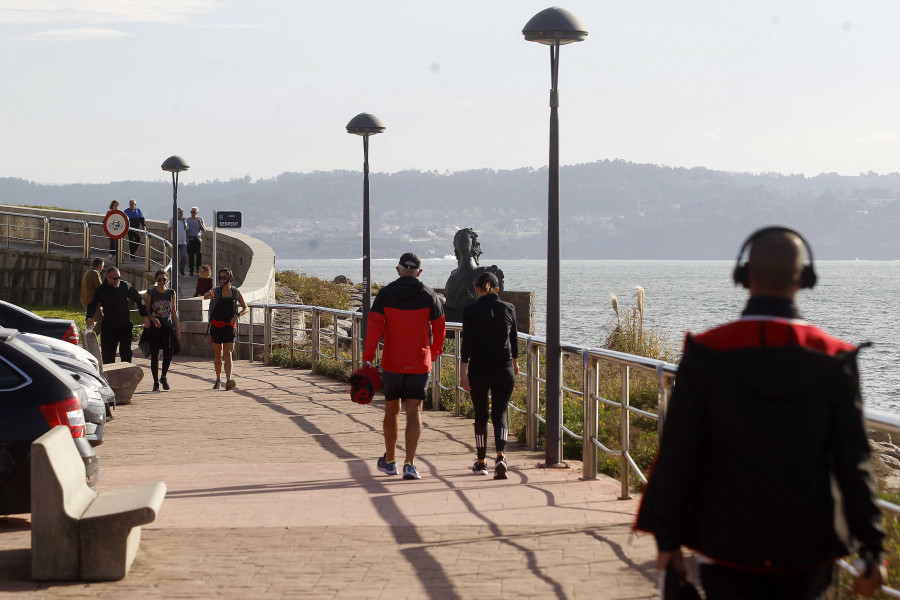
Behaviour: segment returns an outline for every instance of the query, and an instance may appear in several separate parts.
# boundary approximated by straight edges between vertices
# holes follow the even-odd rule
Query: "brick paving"
[[[151,480],[165,480],[169,490],[157,521],[143,529],[141,546],[129,576],[120,582],[84,583],[42,583],[29,581],[30,523],[26,514],[0,520],[0,598],[391,598],[558,598],[633,599],[655,597],[654,544],[648,536],[634,537],[629,530],[637,500],[618,500],[619,483],[608,478],[582,482],[578,463],[567,469],[542,469],[540,455],[515,446],[509,449],[510,479],[501,482],[469,472],[474,457],[472,421],[426,410],[417,463],[423,480],[406,481],[377,472],[374,460],[383,453],[381,400],[365,407],[350,403],[346,385],[312,374],[237,361],[235,371],[238,389],[230,392],[211,390],[213,366],[205,360],[179,356],[169,376],[173,391],[153,394],[147,360],[135,360],[148,371],[131,405],[120,406],[106,430],[106,442],[96,449],[101,456],[100,489],[111,489]]]

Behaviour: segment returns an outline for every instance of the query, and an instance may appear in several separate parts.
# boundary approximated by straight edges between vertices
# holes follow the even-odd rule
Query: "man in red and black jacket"
[[[405,436],[406,457],[403,472],[403,479],[420,479],[414,461],[422,426],[421,413],[432,363],[442,352],[446,330],[442,303],[434,291],[419,281],[421,261],[416,254],[409,252],[402,255],[396,269],[400,277],[380,290],[369,312],[363,360],[370,364],[374,361],[379,342],[384,339],[381,363],[386,404],[383,424],[386,452],[378,461],[377,468],[388,475],[399,474],[394,456],[399,434],[400,399],[404,400],[407,418]]]
[[[688,335],[664,426],[658,459],[653,469],[637,516],[636,529],[654,533],[658,548],[658,569],[670,566],[685,574],[681,546],[693,548],[700,564],[700,577],[708,600],[723,598],[819,598],[832,581],[835,559],[857,550],[865,563],[855,591],[871,597],[886,576],[881,563],[883,533],[872,480],[869,447],[864,426],[856,357],[859,349],[801,320],[793,300],[798,289],[816,284],[810,249],[799,234],[784,227],[761,229],[744,244],[750,246],[749,263],[736,265],[734,279],[750,289],[750,297],[741,319],[694,336]],[[811,263],[804,266],[803,245]]]

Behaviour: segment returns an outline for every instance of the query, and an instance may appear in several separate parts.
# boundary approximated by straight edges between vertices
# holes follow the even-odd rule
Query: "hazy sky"
[[[370,163],[372,171],[500,169],[546,166],[548,136],[549,48],[525,41],[520,31],[531,16],[551,5],[543,0],[325,0],[0,0],[0,71],[4,76],[0,106],[0,175],[50,183],[164,179],[159,164],[172,153],[184,157],[192,167],[181,181],[271,177],[286,171],[362,169],[362,140],[345,132],[346,122],[362,111],[381,117],[388,129],[371,140]],[[734,171],[849,174],[900,171],[900,35],[900,13],[892,1],[571,0],[562,5],[581,19],[590,33],[584,42],[562,47],[560,74],[561,163],[572,164],[608,159]]]

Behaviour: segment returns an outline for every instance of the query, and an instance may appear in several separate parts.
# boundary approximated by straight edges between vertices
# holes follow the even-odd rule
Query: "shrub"
[[[349,297],[345,289],[340,285],[325,281],[321,279],[303,274],[298,274],[294,270],[278,271],[275,276],[275,281],[288,287],[298,295],[302,304],[330,308],[347,310],[350,306]]]

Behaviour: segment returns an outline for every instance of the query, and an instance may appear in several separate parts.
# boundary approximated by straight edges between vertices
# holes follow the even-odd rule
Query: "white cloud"
[[[451,104],[455,107],[471,108],[475,106],[473,102],[467,99],[462,99],[455,101]]]
[[[195,26],[198,28],[221,29],[255,29],[264,27],[260,24],[240,23],[225,24],[227,23],[222,23],[220,24],[202,24]]]
[[[127,33],[111,29],[93,28],[75,28],[71,29],[49,30],[34,33],[30,35],[28,39],[40,41],[67,42],[74,42],[96,39],[101,39],[130,36]]]
[[[710,139],[717,139],[718,137],[717,133],[713,131],[709,130],[706,130],[702,132],[702,137]]]
[[[27,25],[58,23],[77,23],[92,24],[116,22],[165,23],[185,23],[193,15],[209,13],[223,6],[222,0],[4,0],[0,6],[0,23],[8,24]]]
[[[873,145],[893,145],[898,139],[897,135],[887,133],[882,131],[879,131],[867,136],[854,138],[854,143],[863,143]]]

